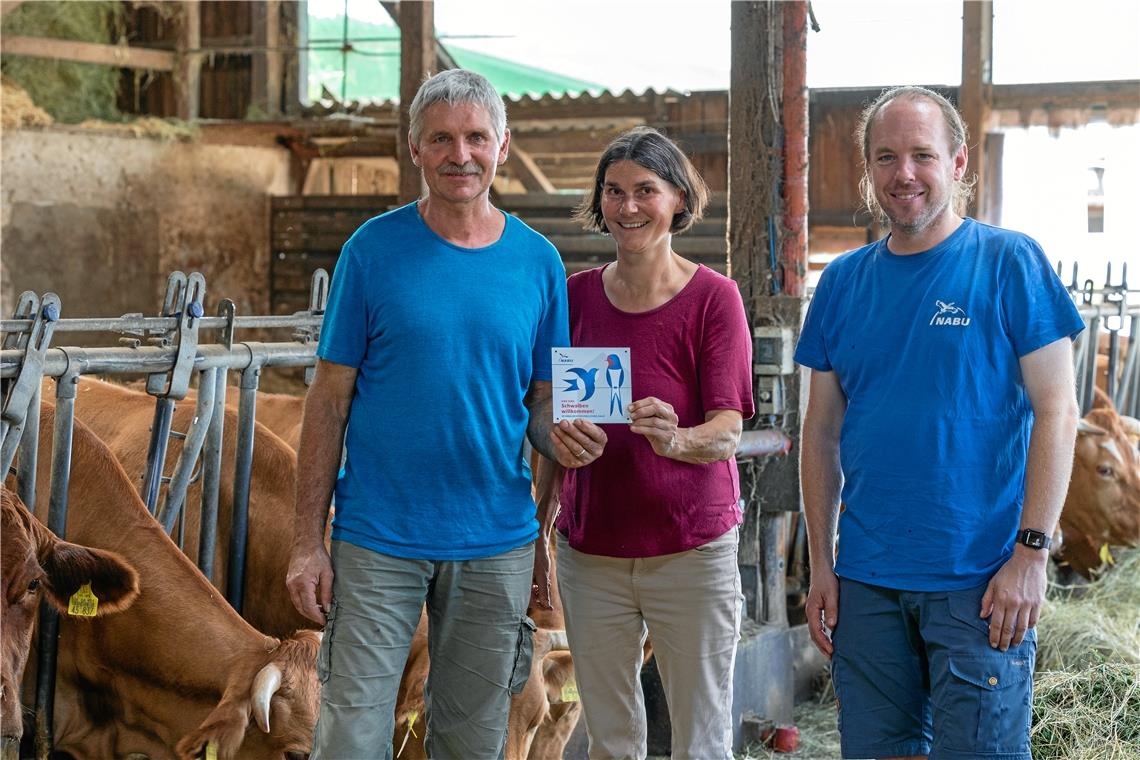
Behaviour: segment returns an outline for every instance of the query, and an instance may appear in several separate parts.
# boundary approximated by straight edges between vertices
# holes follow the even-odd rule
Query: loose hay
[[[0,80],[0,123],[5,130],[28,127],[36,127],[47,126],[53,123],[53,119],[47,112],[37,106],[25,90],[6,76],[2,76]]]
[[[1140,757],[1140,669],[1131,663],[1104,663],[1076,671],[1051,671],[1036,674],[1033,710],[1034,724],[1031,730],[1031,744],[1035,760],[1135,760]]]
[[[1083,669],[1091,665],[1107,662],[1140,665],[1140,551],[1121,552],[1114,568],[1092,583],[1073,589],[1053,586],[1039,622],[1037,670],[1044,671]]]

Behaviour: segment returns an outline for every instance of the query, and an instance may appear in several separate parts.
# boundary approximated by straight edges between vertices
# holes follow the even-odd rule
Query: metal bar
[[[65,538],[74,420],[74,405],[78,372],[70,371],[57,383],[51,469],[51,483],[47,527],[61,538]],[[36,729],[35,744],[37,757],[46,760],[52,754],[54,731],[54,704],[58,641],[59,637],[59,616],[55,609],[43,601],[40,608],[39,661],[37,672],[36,705]]]
[[[231,348],[215,345],[200,345],[194,360],[194,367],[200,370],[212,367],[243,370],[256,362],[262,367],[287,367],[310,366],[315,360],[316,344],[244,342]],[[96,348],[84,349],[88,367],[85,372],[103,374],[150,373],[168,370],[174,365],[176,348],[145,346],[134,348]],[[57,377],[66,370],[67,361],[64,349],[52,348],[45,351],[42,376]],[[0,351],[0,377],[15,377],[21,369],[22,351]]]
[[[1096,360],[1099,350],[1100,316],[1089,321],[1087,350],[1085,356],[1085,364],[1081,371],[1081,411],[1082,415],[1087,413],[1091,407],[1095,394]]]
[[[178,328],[179,322],[178,317],[158,317],[124,316],[116,318],[72,318],[59,320],[54,328],[58,332],[105,332],[140,333],[146,331],[165,332]],[[243,329],[259,329],[313,327],[321,326],[323,315],[308,315],[302,312],[301,315],[255,316],[235,317],[234,328]],[[34,321],[30,319],[0,319],[0,332],[11,333],[28,330]],[[224,317],[203,317],[198,320],[200,329],[219,329],[226,326]]]
[[[41,386],[37,386],[34,392],[27,416],[25,420],[20,441],[19,456],[17,464],[17,491],[26,506],[34,510],[37,484],[39,436],[40,426]]]
[[[174,399],[159,397],[156,401],[147,456],[146,469],[143,476],[143,495],[148,511],[153,515],[156,511],[171,427],[173,413],[176,403]]]
[[[224,440],[226,385],[227,372],[220,368],[216,373],[213,406],[203,457],[203,479],[199,537],[198,566],[207,579],[213,582],[215,553],[217,537],[217,520],[221,473],[221,463]]]
[[[1121,380],[1121,385],[1115,400],[1117,408],[1120,413],[1135,417],[1140,413],[1140,362],[1136,359],[1140,353],[1140,316],[1132,316],[1130,320],[1130,335],[1127,353],[1125,357]]]
[[[240,613],[243,605],[246,544],[248,529],[248,507],[252,469],[254,429],[256,409],[256,395],[260,374],[260,367],[253,366],[243,370],[241,378],[233,492],[233,510],[226,596],[231,605]]]
[[[743,431],[735,453],[737,459],[743,458],[776,455],[785,455],[790,452],[792,445],[791,439],[780,430],[770,429],[762,430],[747,430]]]
[[[206,438],[214,406],[215,380],[217,367],[201,371],[199,378],[195,415],[188,430],[171,479],[168,485],[162,510],[159,513],[159,521],[169,535],[182,511],[189,483]],[[180,536],[183,536],[184,520],[180,529]]]

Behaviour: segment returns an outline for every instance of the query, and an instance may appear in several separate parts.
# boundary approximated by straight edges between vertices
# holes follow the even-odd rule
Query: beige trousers
[[[588,736],[590,760],[646,758],[646,717],[640,679],[642,645],[649,636],[666,695],[672,729],[672,757],[676,760],[732,760],[731,714],[733,673],[743,599],[737,562],[738,528],[733,528],[721,537],[689,551],[657,557],[629,559],[591,555],[574,551],[560,533],[557,539],[558,581]]]

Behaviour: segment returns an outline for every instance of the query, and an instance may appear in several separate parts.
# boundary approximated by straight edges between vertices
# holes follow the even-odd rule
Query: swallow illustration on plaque
[[[621,388],[624,384],[625,375],[623,366],[617,354],[608,354],[607,361],[606,379],[607,385],[610,389],[610,395],[609,411],[612,416],[614,411],[621,408]]]
[[[582,390],[584,394],[580,400],[585,401],[591,398],[595,391],[595,387],[597,368],[591,368],[587,369],[576,367],[571,367],[566,371],[577,376],[578,379],[568,378],[564,378],[562,381],[568,384],[564,391]],[[580,378],[583,387],[579,387],[578,382]]]

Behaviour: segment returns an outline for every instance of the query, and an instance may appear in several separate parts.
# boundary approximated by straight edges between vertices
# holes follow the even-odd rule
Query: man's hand
[[[998,571],[991,580],[981,601],[980,618],[990,617],[989,640],[992,647],[1005,651],[1012,645],[1017,646],[1023,641],[1026,631],[1036,625],[1045,595],[1047,580],[1046,576],[1047,552],[1017,545],[1012,556]]]
[[[562,420],[551,428],[550,437],[557,462],[567,469],[574,469],[590,464],[603,454],[608,437],[600,427],[587,420],[577,419],[572,421]]]
[[[838,610],[839,588],[838,578],[832,570],[819,571],[812,569],[810,586],[806,601],[805,612],[811,640],[820,652],[830,660],[834,649],[830,632],[836,627],[838,620]]]
[[[327,622],[326,615],[331,606],[333,583],[333,571],[329,555],[322,542],[312,546],[294,546],[287,575],[286,582],[294,606],[305,617],[323,625]]]

